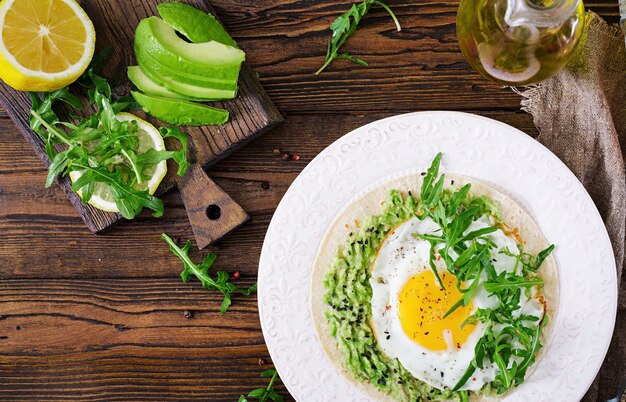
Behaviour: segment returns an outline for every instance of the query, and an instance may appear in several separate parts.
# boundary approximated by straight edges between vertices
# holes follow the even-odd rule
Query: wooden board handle
[[[178,185],[193,231],[197,245],[201,249],[221,238],[247,221],[249,217],[245,211],[225,192],[214,182],[210,179],[200,165],[192,164],[184,176],[179,180]]]

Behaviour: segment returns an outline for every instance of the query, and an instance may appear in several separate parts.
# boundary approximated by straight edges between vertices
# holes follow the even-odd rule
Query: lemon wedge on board
[[[94,54],[96,36],[93,24],[83,9],[73,0],[2,0],[0,4],[0,79],[16,90],[48,92],[63,88],[78,79],[88,66]]]

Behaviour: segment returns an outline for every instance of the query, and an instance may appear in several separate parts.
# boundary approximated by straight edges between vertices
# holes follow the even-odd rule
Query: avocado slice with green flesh
[[[231,99],[235,98],[237,91],[235,90],[227,90],[195,86],[178,81],[170,77],[162,75],[157,71],[151,69],[149,64],[143,63],[141,56],[137,53],[137,60],[142,71],[150,80],[161,86],[166,88],[171,91],[200,100],[214,100]]]
[[[165,65],[154,59],[150,53],[140,49],[136,49],[135,54],[139,65],[143,68],[147,68],[161,76],[168,77],[179,82],[200,87],[227,90],[236,90],[238,85],[237,79],[235,78],[228,80],[215,80],[210,75],[202,76],[188,73],[177,68],[175,69]]]
[[[168,2],[166,3],[160,3],[157,7],[159,13],[164,21],[171,25],[177,31],[181,33],[192,42],[199,43],[214,41],[237,48],[237,44],[214,16],[197,9],[192,6],[178,2]]]
[[[157,17],[150,17],[140,21],[137,27],[135,35],[135,43],[149,51],[157,59],[157,52],[159,57],[168,58],[177,64],[183,61],[197,64],[203,66],[214,66],[223,67],[231,65],[237,65],[241,63],[245,60],[245,53],[239,49],[214,41],[202,43],[188,43],[178,36],[173,28],[163,20]]]
[[[161,97],[143,94],[135,91],[130,91],[133,97],[146,113],[166,123],[181,126],[193,126],[216,125],[223,124],[228,121],[229,115],[228,111],[221,109],[211,107],[196,103],[180,100],[174,100]]]
[[[173,46],[167,47],[156,33],[164,30],[169,32],[168,36],[172,35],[176,38],[171,41],[176,41],[183,46],[200,46],[206,44],[190,44],[179,38],[168,24],[156,17],[151,17],[140,22],[136,30],[134,44],[136,54],[140,52],[149,55],[151,60],[155,60],[175,73],[192,76],[192,78],[213,82],[237,82],[243,58],[219,63],[203,63],[183,57],[179,52],[180,49]],[[208,42],[227,49],[234,49],[216,42]],[[200,49],[194,50],[208,52],[220,50],[212,49],[204,50]],[[210,53],[203,58],[208,59],[215,56]],[[235,49],[238,52],[242,51]]]
[[[140,90],[149,95],[152,95],[164,97],[172,99],[187,100],[192,100],[192,98],[175,92],[157,84],[144,74],[144,73],[139,66],[129,66],[127,70],[127,74],[132,83]]]

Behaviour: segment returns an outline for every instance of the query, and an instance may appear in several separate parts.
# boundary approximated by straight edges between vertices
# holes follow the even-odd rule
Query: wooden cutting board
[[[157,197],[176,186],[180,189],[199,248],[202,248],[237,227],[248,219],[247,214],[205,174],[204,170],[284,119],[265,93],[254,71],[244,62],[240,76],[238,97],[234,100],[212,103],[217,107],[227,109],[231,116],[226,124],[219,126],[181,128],[189,135],[189,160],[192,164],[185,176],[180,179],[176,174],[176,165],[168,161],[168,173],[157,192]],[[110,45],[113,49],[113,57],[101,72],[109,81],[116,96],[127,95],[131,86],[126,74],[127,66],[136,64],[133,48],[135,28],[141,19],[158,14],[156,6],[163,1],[145,0],[82,0],[81,4],[94,23],[97,37],[96,51]],[[31,103],[28,93],[16,91],[0,81],[0,102],[44,164],[48,167],[49,163],[42,139],[29,128],[28,119]],[[119,214],[104,212],[83,204],[77,195],[70,190],[70,184],[68,178],[61,178],[59,183],[91,232],[102,234],[123,218]],[[183,0],[188,4],[215,15],[210,6],[204,0]],[[158,121],[138,111],[130,111],[150,121],[157,126],[161,125]],[[176,140],[166,141],[168,149],[177,148]],[[67,116],[61,109],[59,113],[62,120]]]

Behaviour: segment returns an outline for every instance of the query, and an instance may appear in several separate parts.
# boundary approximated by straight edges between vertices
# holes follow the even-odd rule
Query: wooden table
[[[178,192],[165,195],[166,214],[158,220],[146,212],[134,221],[120,225],[105,236],[92,236],[59,188],[44,189],[46,171],[5,113],[0,110],[0,371],[0,399],[149,400],[197,400],[236,401],[239,395],[267,383],[258,374],[272,366],[259,323],[256,298],[236,297],[228,315],[218,314],[220,295],[202,288],[195,281],[184,285],[178,276],[182,266],[159,237],[163,231],[179,239],[193,238]],[[379,118],[410,111],[445,109],[476,113],[508,123],[533,136],[537,134],[530,115],[520,111],[520,95],[489,82],[470,69],[457,46],[455,31],[456,1],[388,1],[402,22],[403,32],[396,32],[389,18],[379,9],[373,9],[346,48],[371,63],[367,69],[340,59],[318,77],[312,74],[323,62],[331,20],[349,7],[350,0],[333,1],[255,0],[214,0],[210,1],[255,68],[269,94],[286,117],[286,123],[212,168],[209,174],[249,212],[253,220],[205,252],[191,253],[197,261],[209,250],[218,252],[217,269],[241,273],[241,286],[255,282],[261,245],[272,214],[291,182],[313,157],[342,134]],[[586,5],[613,23],[618,21],[617,1],[596,0]],[[282,153],[298,154],[301,159],[284,161]],[[288,395],[282,384],[278,391]]]

